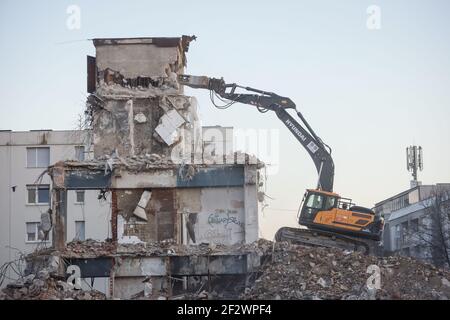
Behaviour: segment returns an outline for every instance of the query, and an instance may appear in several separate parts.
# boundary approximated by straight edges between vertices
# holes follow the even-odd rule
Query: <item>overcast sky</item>
[[[425,184],[450,181],[450,1],[444,1],[244,1],[36,1],[0,0],[0,6],[0,94],[0,129],[24,130],[50,128],[55,130],[76,128],[77,115],[83,111],[86,94],[86,54],[94,55],[94,47],[88,39],[102,37],[126,37],[195,35],[199,38],[189,46],[187,74],[223,77],[228,81],[275,92],[292,98],[321,138],[333,148],[333,156],[336,166],[335,191],[366,207],[409,188],[410,175],[405,169],[405,146],[412,144],[422,145],[424,152],[424,170],[418,177]],[[279,130],[279,172],[268,178],[269,205],[262,218],[262,235],[269,238],[280,225],[296,225],[296,211],[305,189],[316,186],[317,176],[313,163],[300,145],[274,114],[260,114],[250,106],[236,104],[226,111],[215,109],[210,103],[208,93],[203,91],[186,90],[198,98],[203,124],[258,129]],[[81,13],[80,29],[69,29],[67,7],[77,4]],[[367,26],[367,20],[376,16],[366,12],[371,4],[380,8],[379,20]]]

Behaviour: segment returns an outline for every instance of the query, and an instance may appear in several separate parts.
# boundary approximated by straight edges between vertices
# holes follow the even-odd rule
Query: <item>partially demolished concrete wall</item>
[[[146,38],[124,39],[95,39],[96,57],[89,59],[91,65],[88,69],[88,87],[92,94],[89,98],[87,114],[92,118],[94,156],[99,157],[113,154],[123,157],[155,153],[167,157],[171,156],[173,147],[185,139],[184,144],[188,147],[192,146],[194,137],[201,138],[201,128],[198,120],[196,99],[182,95],[182,88],[177,81],[177,75],[183,73],[186,62],[185,54],[193,37],[184,36],[180,38]],[[190,155],[192,150],[188,150]]]

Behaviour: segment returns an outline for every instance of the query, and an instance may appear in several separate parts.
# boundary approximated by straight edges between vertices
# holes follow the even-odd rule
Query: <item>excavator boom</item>
[[[235,84],[226,84],[223,79],[211,78],[203,76],[180,75],[178,79],[179,83],[194,88],[206,89],[217,94],[222,98],[234,102],[238,102],[254,106],[261,112],[274,111],[277,116],[306,150],[312,159],[319,174],[317,189],[333,192],[334,168],[334,164],[331,155],[331,149],[325,145],[312,129],[302,114],[297,110],[294,102],[289,98],[277,95],[277,94],[249,87],[246,87]],[[303,126],[288,113],[287,109],[294,109],[304,126]],[[256,94],[242,93],[236,93],[236,89],[242,89]]]

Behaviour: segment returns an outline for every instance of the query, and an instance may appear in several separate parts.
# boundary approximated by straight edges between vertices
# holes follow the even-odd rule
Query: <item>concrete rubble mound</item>
[[[368,256],[355,252],[348,252],[337,249],[299,246],[283,243],[275,243],[266,263],[262,268],[262,274],[255,282],[253,286],[246,288],[241,298],[246,299],[311,299],[315,300],[326,299],[352,300],[385,299],[420,299],[450,299],[450,272],[422,262],[406,257],[397,256],[383,257]],[[380,285],[378,290],[370,289],[367,285],[368,280],[379,267]],[[369,283],[376,284],[373,280]]]
[[[77,290],[74,285],[69,284],[62,278],[50,273],[47,269],[42,269],[36,274],[30,274],[15,282],[7,285],[0,293],[0,300],[103,300],[107,297],[102,293],[96,290]]]

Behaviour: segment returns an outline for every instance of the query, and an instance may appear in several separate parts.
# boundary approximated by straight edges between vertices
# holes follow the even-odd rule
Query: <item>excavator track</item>
[[[373,253],[373,245],[370,240],[366,242],[366,241],[349,236],[334,233],[328,231],[313,229],[304,229],[287,227],[283,227],[278,230],[275,236],[275,241],[279,242],[286,241],[295,244],[311,246],[334,248],[351,251],[357,251],[365,254],[369,254]]]

